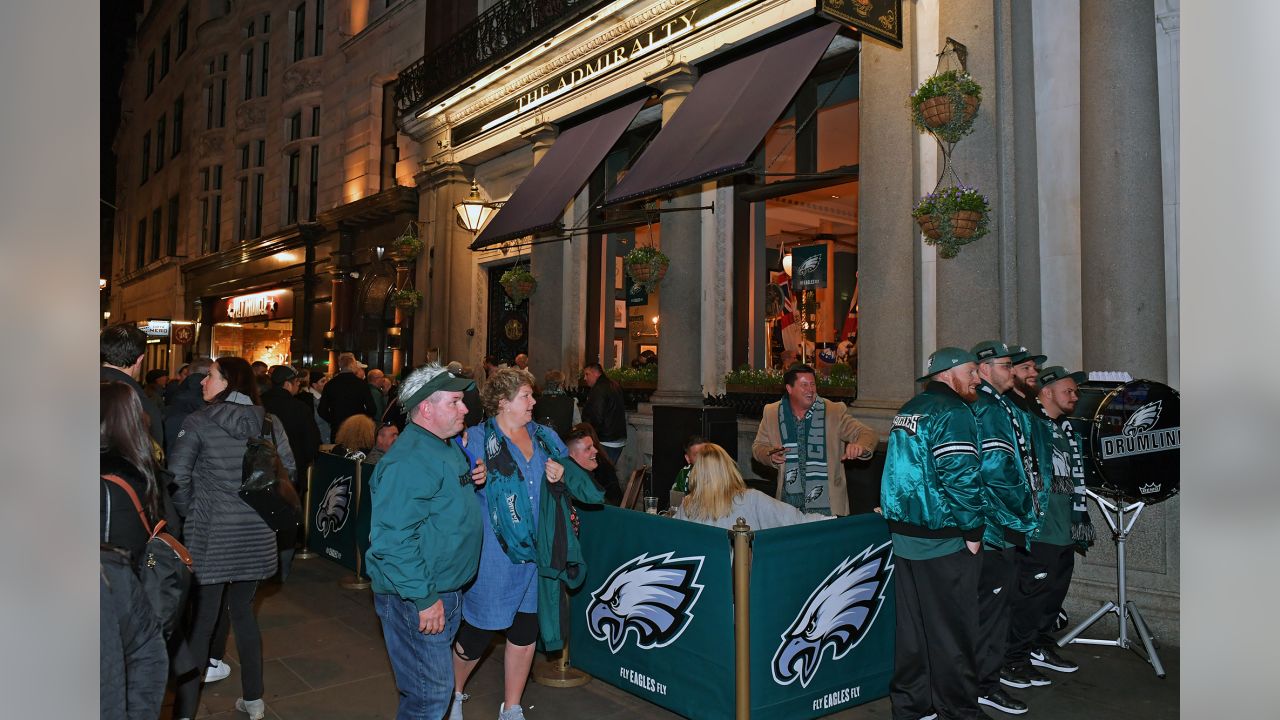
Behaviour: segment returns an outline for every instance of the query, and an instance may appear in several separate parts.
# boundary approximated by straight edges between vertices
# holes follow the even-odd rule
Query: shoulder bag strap
[[[131,500],[139,516],[141,522],[145,530],[149,536],[154,536],[153,531],[134,489],[125,481],[117,475],[111,474],[106,475],[102,475],[101,478],[118,486],[124,490]],[[159,532],[159,525],[154,531]]]

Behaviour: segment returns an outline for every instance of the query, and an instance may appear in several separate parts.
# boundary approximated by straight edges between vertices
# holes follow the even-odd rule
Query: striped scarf
[[[1073,487],[1073,499],[1071,537],[1079,545],[1086,548],[1094,543],[1096,535],[1088,510],[1085,492],[1085,476],[1083,464],[1083,457],[1079,444],[1079,436],[1064,414],[1057,422],[1070,443]]]
[[[819,397],[798,423],[786,398],[780,404],[780,435],[785,454],[781,475],[783,486],[782,500],[804,512],[811,512],[831,515],[826,450],[825,402]]]
[[[1025,434],[1009,400],[996,391],[994,387],[984,382],[980,388],[995,398],[1002,409],[1006,412],[1013,430],[1017,444],[1017,454],[1022,466],[1026,477],[1036,516],[1040,516],[1040,503],[1039,494],[1041,486],[1040,479],[1035,467],[1034,454],[1031,439]],[[999,440],[984,440],[983,444],[985,450],[988,443],[999,443]]]

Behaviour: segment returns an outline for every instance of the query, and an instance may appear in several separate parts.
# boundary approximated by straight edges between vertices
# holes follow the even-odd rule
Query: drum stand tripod
[[[1113,503],[1086,488],[1085,493],[1094,499],[1102,510],[1111,529],[1116,547],[1118,597],[1116,601],[1107,601],[1093,614],[1057,641],[1060,648],[1071,642],[1094,645],[1109,645],[1133,650],[1151,664],[1157,676],[1162,679],[1166,678],[1166,673],[1156,651],[1151,634],[1136,603],[1126,598],[1126,567],[1125,544],[1130,533],[1146,504],[1141,501],[1123,506]],[[1078,638],[1080,634],[1108,613],[1116,613],[1118,620],[1119,631],[1116,639]],[[1145,657],[1131,641],[1128,635],[1128,623],[1131,619],[1145,649]],[[1126,523],[1126,513],[1131,513],[1128,518]]]

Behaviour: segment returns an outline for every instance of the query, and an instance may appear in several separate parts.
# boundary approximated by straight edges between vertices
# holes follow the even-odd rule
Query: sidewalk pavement
[[[395,718],[397,693],[369,590],[345,590],[338,582],[350,572],[319,556],[295,562],[288,582],[269,581],[260,586],[255,603],[263,640],[267,717],[288,720],[354,720]],[[1009,692],[1031,705],[1025,717],[1040,720],[1163,720],[1179,717],[1179,653],[1176,647],[1162,647],[1159,653],[1169,675],[1164,681],[1156,678],[1149,665],[1133,652],[1113,647],[1076,645],[1060,650],[1062,655],[1078,662],[1082,670],[1069,675],[1046,671],[1053,685]],[[680,717],[594,678],[588,685],[569,689],[548,688],[530,681],[523,702],[528,720],[575,720],[579,718],[626,720]],[[496,719],[502,696],[502,650],[498,645],[473,675],[466,690],[472,697],[463,707],[468,720]],[[198,719],[246,718],[233,708],[241,687],[233,637],[228,644],[230,678],[204,686]],[[892,717],[887,697],[827,717],[845,720],[872,720]],[[990,708],[983,708],[995,720],[1012,717]],[[167,703],[160,718],[171,719],[171,706]]]

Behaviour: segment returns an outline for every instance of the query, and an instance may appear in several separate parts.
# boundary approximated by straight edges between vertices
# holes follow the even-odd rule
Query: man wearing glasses
[[[1009,695],[1001,687],[1002,683],[1024,688],[1031,684],[1002,674],[1009,626],[1009,598],[1013,593],[1016,576],[1014,558],[1017,547],[1026,548],[1028,534],[1036,528],[1041,512],[1037,501],[1038,485],[1029,417],[1002,395],[1014,386],[1011,356],[1018,354],[1003,342],[991,340],[977,344],[971,351],[978,360],[978,371],[982,381],[973,407],[981,439],[980,462],[986,520],[983,542],[983,562],[978,591],[978,643],[976,657],[979,703],[1010,714],[1022,714],[1028,710],[1025,703]]]

